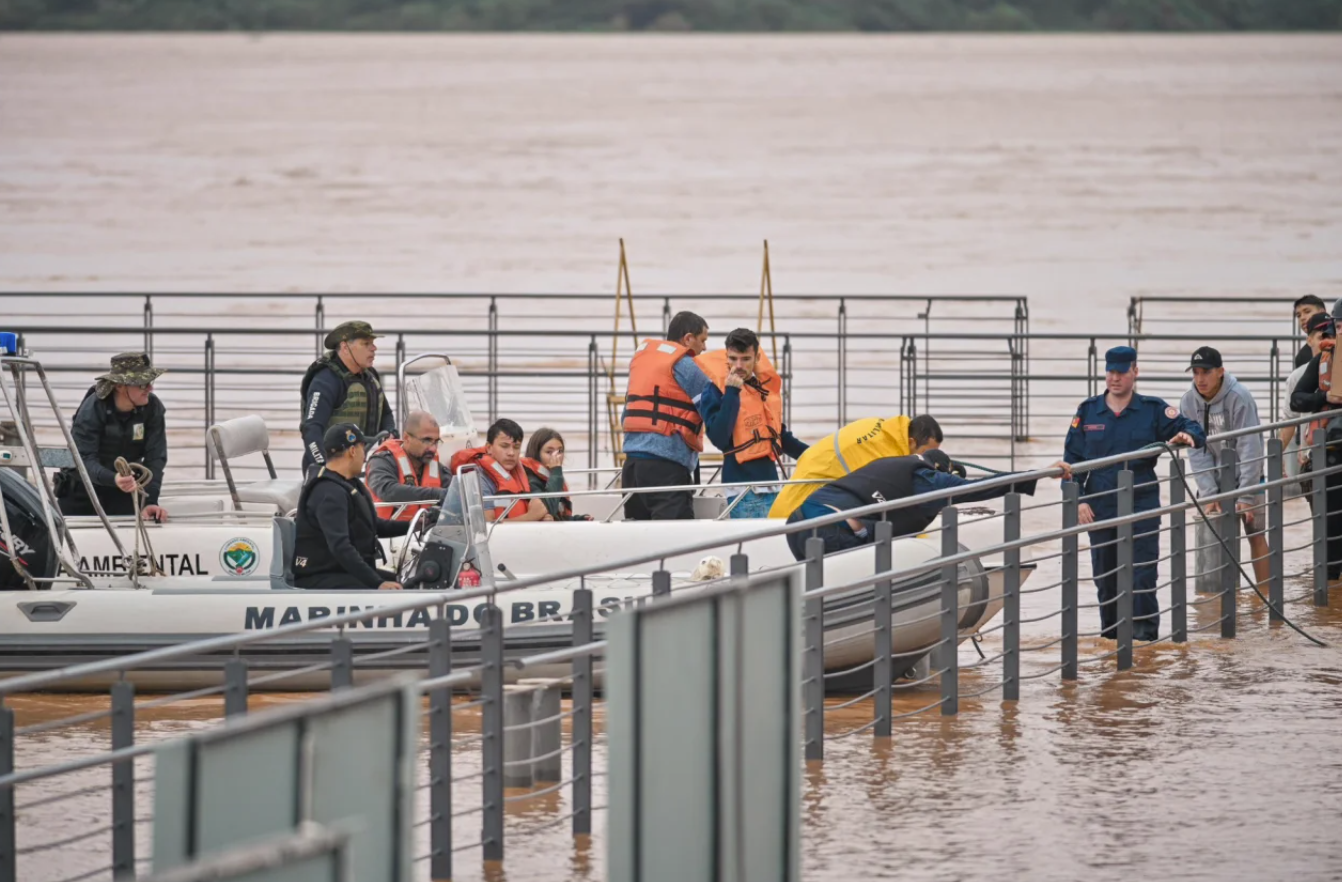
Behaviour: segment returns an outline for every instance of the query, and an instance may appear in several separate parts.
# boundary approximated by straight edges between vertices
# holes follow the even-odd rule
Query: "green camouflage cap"
[[[349,321],[340,324],[327,335],[324,341],[325,349],[332,350],[337,349],[340,343],[363,338],[375,339],[383,336],[374,333],[370,324],[362,321]]]
[[[167,371],[153,367],[149,354],[142,352],[128,352],[113,356],[111,360],[111,370],[96,379],[112,385],[136,385],[141,386],[150,384]]]

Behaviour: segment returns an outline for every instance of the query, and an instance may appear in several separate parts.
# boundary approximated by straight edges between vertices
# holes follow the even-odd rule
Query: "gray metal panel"
[[[249,840],[272,836],[277,832],[292,829],[299,822],[297,800],[300,754],[300,727],[296,720],[281,725],[247,731],[199,745],[195,765],[194,783],[195,823],[191,835],[192,850],[196,856],[203,856]]]
[[[624,882],[635,882],[634,805],[637,793],[635,768],[638,752],[635,742],[637,730],[635,722],[639,692],[637,661],[637,616],[622,611],[608,621],[604,689],[606,701],[605,724],[607,747],[607,878]]]
[[[794,608],[801,591],[799,573],[794,572],[754,586],[744,597],[746,615],[737,633],[737,598],[729,595],[718,598],[720,627],[723,749],[721,755],[721,791],[724,810],[733,805],[737,782],[741,782],[744,811],[740,814],[744,832],[739,838],[734,811],[722,812],[722,879],[740,882],[758,879],[789,880],[789,850],[799,855],[795,820],[799,807],[799,738],[796,724],[800,706],[799,680],[800,624]],[[734,647],[740,634],[739,678]],[[739,746],[734,741],[738,721],[741,725]],[[738,838],[743,851],[739,856],[734,851]]]
[[[305,817],[329,827],[350,831],[351,871],[354,879],[397,879],[398,826],[410,824],[409,816],[402,814],[397,797],[405,788],[390,786],[397,781],[402,750],[397,695],[393,694],[377,700],[319,715],[308,721],[309,763],[304,775],[310,795]]]
[[[638,882],[682,882],[687,879],[708,880],[715,878],[717,803],[715,789],[717,740],[715,606],[711,601],[667,610],[642,617],[639,717],[635,723],[641,747],[637,769],[639,788],[637,804],[639,851]]]
[[[191,795],[191,760],[193,752],[191,741],[184,739],[168,742],[155,751],[154,789],[154,820],[152,842],[152,867],[160,872],[186,863],[190,855],[189,826]]]

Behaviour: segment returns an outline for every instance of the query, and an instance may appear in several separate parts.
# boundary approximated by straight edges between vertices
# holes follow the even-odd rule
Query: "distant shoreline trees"
[[[0,0],[0,30],[263,31],[528,31],[576,32],[683,31],[728,32],[1112,31],[1201,32],[1260,31],[1342,31],[1342,0],[973,0],[155,0]]]

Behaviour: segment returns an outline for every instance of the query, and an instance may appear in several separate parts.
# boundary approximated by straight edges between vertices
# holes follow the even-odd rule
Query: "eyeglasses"
[[[433,436],[414,436],[412,435],[407,437],[409,437],[414,439],[427,446],[438,446],[441,442],[441,438]]]

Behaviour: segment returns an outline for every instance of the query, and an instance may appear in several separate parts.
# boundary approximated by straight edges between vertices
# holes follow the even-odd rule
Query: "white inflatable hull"
[[[218,550],[243,532],[236,527],[179,527],[196,535],[159,552],[198,556],[205,573],[144,580],[147,588],[12,592],[0,597],[0,677],[220,635],[258,631],[356,610],[370,610],[408,598],[407,594],[355,590],[321,592],[274,588],[261,566],[271,551],[255,533],[260,558],[247,576],[209,573],[203,548],[216,544],[214,555],[227,564],[241,559]],[[698,539],[726,543],[763,527],[763,521],[506,524],[495,530],[489,544],[494,561],[515,576],[616,563],[643,549],[684,546]],[[497,596],[504,614],[506,655],[513,658],[570,646],[573,579]],[[423,641],[431,612],[424,611],[393,616],[373,616],[346,632],[355,644],[358,678],[427,667],[423,650],[365,662],[358,657]],[[826,670],[837,673],[872,659],[872,590],[864,589],[826,598]],[[939,638],[940,586],[935,571],[895,582],[893,652],[906,653],[933,645]],[[250,645],[243,651],[253,669],[292,670],[329,660],[330,629]],[[961,567],[959,593],[961,639],[977,631],[1001,609],[1001,571],[973,563]],[[596,630],[621,605],[647,601],[654,562],[639,569],[586,578],[596,606]],[[226,656],[186,659],[129,673],[142,689],[175,690],[218,683]],[[479,654],[478,620],[484,600],[446,606],[452,622],[453,667],[475,664]],[[825,560],[825,584],[843,584],[872,574],[874,549],[865,546]],[[782,537],[742,542],[752,570],[796,565]],[[911,566],[940,555],[940,537],[897,539],[894,549],[896,568]],[[277,691],[328,688],[330,671],[319,671],[267,683]],[[666,558],[676,590],[695,590],[687,578],[702,554]],[[550,670],[527,669],[525,676],[564,676],[567,665]],[[71,684],[73,688],[102,688],[111,677]],[[717,552],[725,559],[735,548]]]

